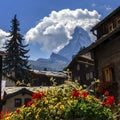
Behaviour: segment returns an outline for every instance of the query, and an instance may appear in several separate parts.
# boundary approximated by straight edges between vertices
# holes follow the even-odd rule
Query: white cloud
[[[35,42],[39,43],[42,47],[41,49],[45,51],[58,51],[66,45],[72,37],[71,35],[73,34],[74,29],[76,26],[80,26],[84,29],[88,31],[90,34],[90,31],[91,27],[95,25],[99,20],[100,16],[97,11],[93,10],[94,11],[90,11],[86,9],[83,10],[81,9],[72,10],[68,9],[63,9],[63,10],[56,12],[57,11],[52,11],[49,15],[48,17],[44,17],[34,28],[32,28],[26,33],[25,38],[27,42]]]
[[[0,50],[3,50],[3,45],[5,42],[7,38],[5,37],[9,35],[10,34],[6,32],[1,29],[0,30]]]

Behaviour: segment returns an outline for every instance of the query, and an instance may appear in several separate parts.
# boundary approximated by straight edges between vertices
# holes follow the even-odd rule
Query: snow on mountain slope
[[[88,35],[87,31],[86,31],[82,28],[80,27],[76,27],[72,36],[74,37],[70,40],[70,41],[68,45],[67,45],[62,49],[58,52],[58,54],[63,56],[70,60],[71,60],[73,55],[76,55],[78,51],[84,47],[86,47],[92,43],[92,42],[89,35]]]
[[[84,47],[86,47],[92,43],[92,42],[88,33],[82,28],[78,26],[79,27],[76,27],[72,36],[72,38],[68,44],[56,54],[57,53],[52,53],[49,59],[47,59],[39,58],[38,60],[34,61],[30,61],[31,67],[34,69],[40,70],[44,70],[46,68],[49,70],[56,71],[60,71],[64,69],[69,63],[72,59],[72,56],[77,54],[81,48],[82,49]]]

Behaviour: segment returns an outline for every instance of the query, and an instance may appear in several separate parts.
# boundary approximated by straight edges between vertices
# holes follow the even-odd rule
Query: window
[[[77,65],[77,69],[79,72],[80,68],[80,65],[78,63]]]
[[[15,99],[15,107],[20,107],[22,104],[22,100],[20,98],[16,98],[18,99]]]
[[[74,79],[74,81],[80,81],[80,76],[75,76]]]
[[[113,72],[111,71],[113,71],[111,66],[110,66],[103,68],[103,78],[105,82],[111,82],[113,79]]]
[[[120,19],[118,19],[117,22],[117,26],[119,26],[120,24]]]
[[[77,76],[75,76],[74,79],[74,81],[78,80]]]
[[[86,73],[86,80],[89,80],[90,76],[89,77],[89,73]]]
[[[90,79],[93,79],[93,72],[90,72]]]
[[[78,76],[78,81],[80,81],[80,76]]]
[[[85,67],[88,68],[88,64],[85,64]]]
[[[26,106],[28,102],[32,100],[29,98],[25,98],[24,103]]]
[[[114,29],[113,24],[110,24],[108,27],[109,32],[113,30]]]

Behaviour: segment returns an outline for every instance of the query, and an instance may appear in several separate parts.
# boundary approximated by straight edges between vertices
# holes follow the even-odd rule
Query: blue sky
[[[6,38],[5,37],[9,32],[11,24],[10,22],[16,13],[17,17],[20,22],[20,26],[21,32],[25,37],[26,42],[29,44],[30,52],[29,51],[30,59],[32,59],[45,58],[49,58],[50,54],[53,52],[57,52],[66,45],[69,41],[74,30],[75,26],[80,25],[86,30],[89,32],[90,28],[119,6],[120,5],[120,1],[118,0],[0,0],[0,48],[4,42]]]

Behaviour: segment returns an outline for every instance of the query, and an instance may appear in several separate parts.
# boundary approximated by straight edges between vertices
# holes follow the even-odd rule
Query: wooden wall
[[[100,80],[104,81],[105,77],[104,79],[103,70],[107,67],[111,67],[112,69],[112,79],[111,83],[112,81],[110,88],[110,90],[112,93],[113,94],[118,98],[116,99],[120,99],[120,36],[117,37],[116,35],[116,38],[109,38],[109,40],[108,41],[103,43],[104,44],[100,44],[97,48],[94,49],[95,60],[95,64],[97,67],[96,71],[95,71],[97,76]]]

